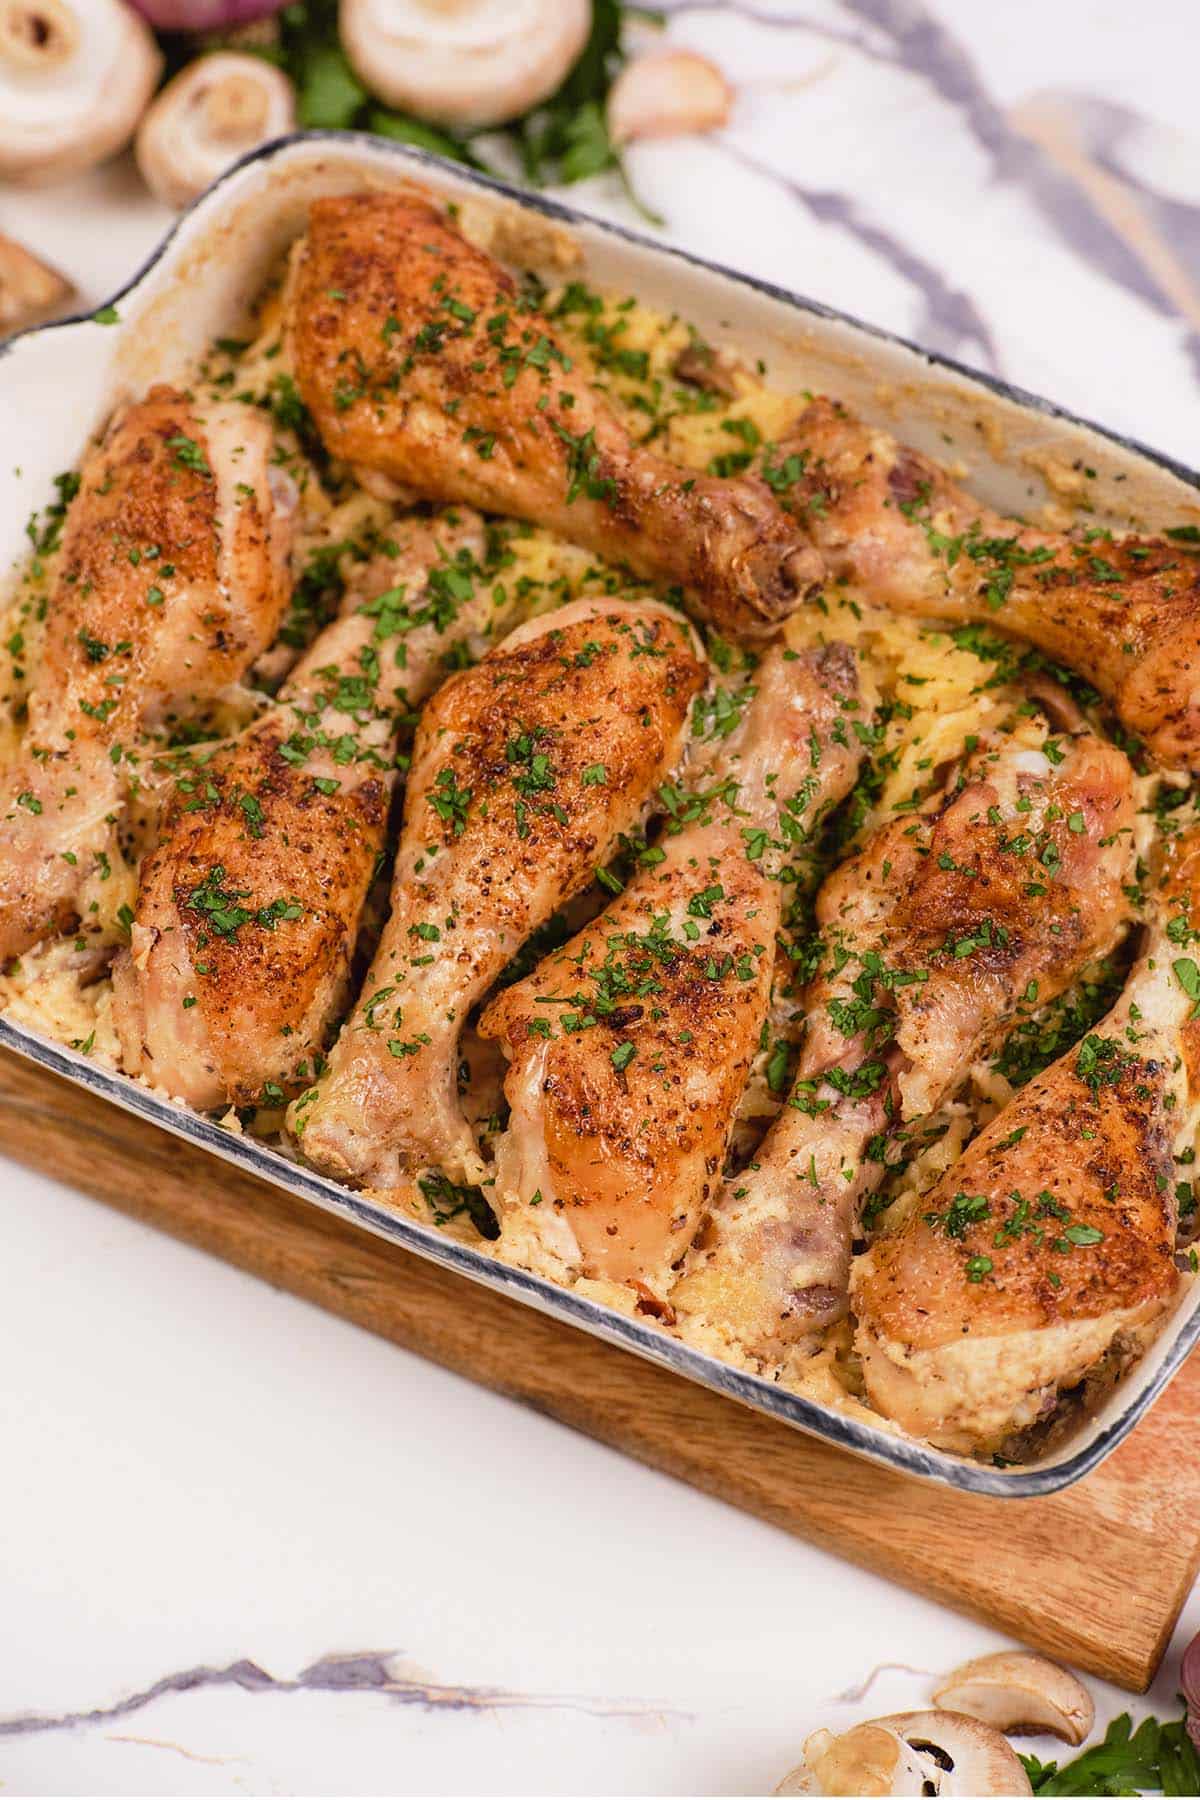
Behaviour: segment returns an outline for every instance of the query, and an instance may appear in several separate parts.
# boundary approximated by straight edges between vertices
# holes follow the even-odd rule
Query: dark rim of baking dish
[[[1028,410],[1076,425],[1166,470],[1200,491],[1200,472],[1148,444],[1062,406],[1033,391],[961,361],[797,291],[650,237],[647,233],[595,216],[536,191],[519,187],[432,152],[366,132],[321,129],[295,132],[270,141],[233,162],[176,220],[128,282],[97,307],[23,330],[0,345],[0,359],[24,338],[91,321],[97,311],[130,295],[159,263],[191,216],[238,173],[288,150],[315,142],[362,148],[449,175],[570,226],[584,225],[762,294],[796,310],[849,326],[884,343],[900,346],[933,367],[949,370]]]
[[[1037,1498],[1059,1491],[1089,1473],[1131,1430],[1181,1366],[1200,1335],[1200,1308],[1186,1321],[1159,1369],[1119,1416],[1074,1455],[1044,1469],[996,1468],[946,1454],[829,1408],[689,1346],[650,1325],[446,1237],[312,1171],[257,1140],[235,1134],[208,1117],[187,1111],[123,1076],[0,1018],[0,1048],[8,1049],[267,1182],[504,1295],[521,1300],[796,1428],[903,1473],[996,1498]]]
[[[130,1079],[0,1017],[0,1045],[265,1180],[462,1275],[565,1320],[698,1383],[832,1444],[903,1473],[993,1498],[1037,1498],[1059,1491],[1090,1473],[1129,1433],[1178,1371],[1200,1337],[1200,1304],[1183,1324],[1157,1370],[1121,1412],[1076,1453],[1044,1468],[993,1467],[943,1453],[825,1406],[682,1343],[646,1323],[449,1239],[317,1174],[257,1140],[237,1136],[204,1115],[185,1110]],[[1147,460],[1200,490],[1200,475],[1172,458],[986,372],[980,371],[812,299],[488,176],[426,151],[361,132],[315,131],[291,134],[258,148],[227,169],[172,227],[110,305],[134,292],[164,257],[191,214],[240,171],[299,146],[323,141],[337,147],[364,148],[402,163],[442,173],[574,227],[582,224],[765,295],[797,310],[840,323],[913,353],[931,366],[950,370],[1023,407],[1083,428]],[[0,359],[26,338],[91,320],[94,310],[20,332],[0,348]]]

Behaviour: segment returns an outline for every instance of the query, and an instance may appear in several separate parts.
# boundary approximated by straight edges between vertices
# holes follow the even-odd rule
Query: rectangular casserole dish
[[[411,149],[353,134],[311,133],[278,142],[235,167],[188,213],[117,300],[117,325],[79,319],[29,332],[0,350],[0,570],[21,558],[29,513],[53,497],[53,475],[76,464],[87,440],[119,400],[158,381],[179,381],[213,338],[235,330],[281,251],[303,229],[308,202],[317,196],[415,181],[474,210],[504,213],[499,244],[522,242],[521,261],[547,272],[578,268],[594,286],[626,292],[694,322],[707,339],[753,361],[765,356],[775,389],[828,391],[922,450],[967,464],[972,491],[1001,510],[1025,514],[1053,499],[1086,467],[1090,514],[1099,525],[1200,522],[1200,476],[986,376],[977,375],[807,299],[720,268]],[[1068,1437],[1039,1460],[1016,1468],[989,1467],[939,1452],[726,1365],[660,1333],[649,1321],[629,1318],[419,1225],[135,1083],[0,1017],[1,1045],[308,1201],[458,1272],[849,1451],[910,1474],[991,1496],[1039,1496],[1061,1489],[1090,1471],[1131,1429],[1186,1358],[1200,1334],[1200,1280],[1187,1277],[1177,1310],[1146,1357]]]

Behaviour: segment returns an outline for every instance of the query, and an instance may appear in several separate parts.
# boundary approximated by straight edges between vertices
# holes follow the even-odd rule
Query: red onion
[[[279,11],[287,0],[129,0],[132,5],[151,25],[160,30],[196,32],[227,29]]]
[[[1180,1674],[1180,1682],[1187,1709],[1187,1719],[1188,1733],[1194,1745],[1200,1750],[1200,1633],[1198,1633],[1184,1652]]]

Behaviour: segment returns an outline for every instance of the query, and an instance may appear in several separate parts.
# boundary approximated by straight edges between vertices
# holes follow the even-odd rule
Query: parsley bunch
[[[298,122],[306,128],[359,129],[423,148],[488,173],[497,173],[476,145],[485,135],[525,181],[534,186],[570,184],[613,169],[628,186],[621,160],[609,137],[605,111],[608,92],[623,62],[622,27],[626,14],[646,9],[625,5],[622,0],[593,0],[591,33],[579,58],[553,96],[520,118],[490,132],[454,132],[386,106],[369,94],[346,58],[337,33],[337,0],[294,0],[279,13],[279,43],[255,51],[283,68],[296,86]]]
[[[1128,1713],[1119,1715],[1110,1724],[1101,1743],[1089,1749],[1061,1768],[1054,1762],[1043,1764],[1034,1754],[1021,1756],[1035,1794],[1042,1796],[1132,1796],[1144,1793],[1160,1793],[1167,1796],[1200,1796],[1200,1759],[1188,1736],[1184,1719],[1162,1723],[1150,1716],[1134,1730]]]

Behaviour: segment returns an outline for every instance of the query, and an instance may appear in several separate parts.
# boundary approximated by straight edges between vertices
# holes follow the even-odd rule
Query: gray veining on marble
[[[579,1695],[521,1693],[498,1687],[443,1684],[408,1670],[394,1652],[371,1651],[324,1655],[293,1678],[275,1677],[250,1658],[240,1658],[224,1666],[199,1666],[163,1675],[146,1687],[108,1705],[72,1710],[56,1715],[27,1714],[0,1718],[0,1739],[97,1726],[130,1717],[166,1697],[215,1688],[233,1688],[248,1693],[351,1693],[381,1696],[394,1704],[431,1711],[480,1712],[535,1710],[571,1712],[599,1718],[633,1718],[682,1716],[677,1708],[650,1702],[606,1699]]]

